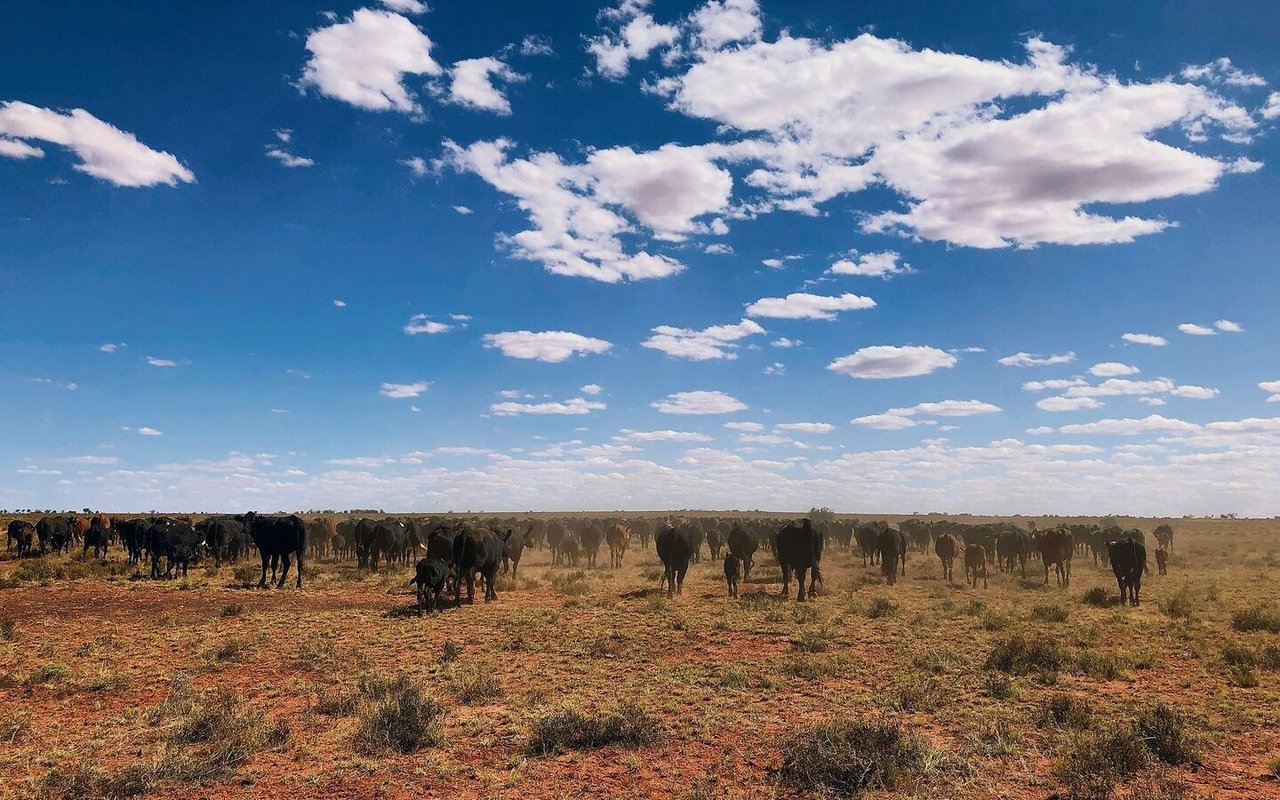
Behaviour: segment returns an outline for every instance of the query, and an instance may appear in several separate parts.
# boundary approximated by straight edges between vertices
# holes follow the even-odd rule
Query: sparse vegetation
[[[868,789],[890,789],[923,771],[929,749],[920,737],[893,723],[848,719],[808,727],[791,736],[783,745],[783,759],[779,777],[784,785],[805,791],[820,792],[826,791],[845,796],[852,796]]]
[[[1159,603],[1160,611],[1173,619],[1194,620],[1199,610],[1199,601],[1195,594],[1185,587]]]
[[[455,670],[448,679],[449,690],[462,704],[471,705],[479,704],[503,696],[502,686],[490,672],[477,668],[472,667]]]
[[[1066,653],[1056,640],[1050,638],[1025,636],[1021,634],[1014,634],[997,642],[986,662],[986,668],[996,670],[1015,675],[1022,675],[1037,672],[1057,672],[1068,662]]]
[[[1039,621],[1055,623],[1064,623],[1069,619],[1070,613],[1068,609],[1062,606],[1054,604],[1038,604],[1032,607],[1030,615],[1032,619]]]
[[[367,678],[360,682],[360,692],[368,699],[359,711],[359,723],[355,736],[356,750],[366,754],[377,754],[389,751],[409,753],[437,744],[441,736],[438,722],[443,708],[425,693],[424,689],[405,675],[392,678]]]
[[[1091,726],[1093,718],[1093,706],[1087,698],[1066,693],[1057,693],[1048,698],[1041,706],[1038,718],[1041,725],[1046,727],[1085,730]]]
[[[1109,800],[1117,783],[1136,774],[1149,764],[1149,757],[1146,746],[1129,725],[1107,724],[1096,730],[1078,735],[1055,766],[1055,776],[1065,785],[1068,797],[1074,800]]]
[[[617,711],[609,712],[585,713],[573,708],[556,711],[538,718],[533,725],[524,750],[531,755],[544,756],[572,750],[583,750],[614,746],[634,748],[649,744],[656,739],[658,732],[657,722],[634,704],[623,704]]]
[[[1183,713],[1164,703],[1158,703],[1153,707],[1141,710],[1133,721],[1137,734],[1154,756],[1166,764],[1175,765],[1194,763],[1199,759],[1199,745]]]
[[[1251,632],[1261,631],[1271,633],[1280,633],[1280,609],[1272,605],[1258,605],[1236,612],[1232,617],[1232,626],[1236,631]]]
[[[1105,608],[1118,604],[1118,598],[1111,595],[1108,590],[1102,587],[1094,587],[1085,591],[1082,596],[1082,603],[1089,606],[1100,608]]]

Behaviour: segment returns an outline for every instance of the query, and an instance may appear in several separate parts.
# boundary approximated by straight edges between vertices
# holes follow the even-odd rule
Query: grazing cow
[[[408,544],[408,529],[402,521],[394,518],[387,518],[373,523],[368,553],[368,565],[370,569],[377,570],[380,556],[384,557],[387,564],[391,565],[404,559]]]
[[[622,523],[614,523],[608,529],[605,536],[610,552],[610,568],[621,568],[624,556],[630,540],[630,529]]]
[[[416,586],[417,604],[417,614],[421,617],[425,606],[429,613],[439,610],[440,602],[450,571],[449,564],[443,560],[427,558],[422,558],[416,564],[415,575],[408,583]],[[431,597],[431,605],[427,606],[427,598]]]
[[[95,518],[85,534],[82,551],[82,556],[86,555],[90,547],[94,548],[94,559],[102,559],[107,556],[111,533],[109,529],[101,526]]]
[[[30,522],[23,520],[15,520],[10,522],[8,529],[9,542],[16,547],[16,555],[20,558],[31,554],[35,540],[36,528]]]
[[[1174,537],[1174,532],[1171,526],[1167,524],[1161,524],[1155,528],[1153,534],[1160,548],[1166,550],[1171,547]]]
[[[720,531],[718,527],[714,527],[706,532],[706,542],[713,560],[719,560],[721,557],[720,553],[725,543],[725,533]]]
[[[518,565],[524,549],[532,546],[532,539],[534,532],[534,527],[532,523],[524,533],[515,533],[509,529],[503,537],[502,570],[504,574],[510,571],[514,583],[517,576]]]
[[[484,598],[486,602],[497,599],[496,588],[497,573],[501,563],[503,551],[503,543],[499,537],[489,530],[467,526],[454,539],[452,564],[458,579],[455,589],[455,605],[461,605],[461,588],[464,581],[467,587],[467,600],[469,604],[474,604],[475,576],[480,574],[484,582]]]
[[[967,580],[972,588],[976,588],[978,577],[982,578],[984,589],[988,589],[986,551],[980,544],[974,543],[966,546],[964,553],[965,572]]]
[[[789,586],[793,572],[797,580],[797,602],[803,602],[805,598],[805,581],[807,572],[812,569],[812,577],[809,588],[809,596],[812,597],[815,585],[821,582],[820,562],[823,548],[823,538],[819,532],[813,528],[810,518],[803,518],[798,521],[792,521],[776,532],[774,552],[782,572],[783,584],[781,595],[785,597],[789,596]]]
[[[1162,547],[1155,550],[1155,555],[1158,567],[1159,574],[1163,576],[1167,574],[1167,550]]]
[[[856,525],[854,536],[862,557],[864,568],[868,566],[868,559],[871,565],[878,564],[879,554],[879,537],[881,532],[885,527],[883,523],[869,523],[862,525]]]
[[[317,560],[329,557],[336,533],[335,521],[328,517],[319,517],[306,523],[308,541],[311,551],[310,555]]]
[[[73,538],[74,524],[73,519],[62,517],[51,517],[47,516],[41,518],[36,524],[36,529],[41,555],[51,549],[56,553],[67,551]]]
[[[132,519],[128,520],[116,519],[113,526],[128,554],[130,564],[140,564],[148,548],[147,541],[147,532],[151,524],[146,519]]]
[[[944,533],[936,538],[934,542],[935,553],[940,559],[942,566],[944,580],[951,581],[953,577],[953,563],[959,551],[960,545],[955,536],[949,533]]]
[[[739,579],[741,571],[741,565],[739,559],[730,553],[724,557],[724,572],[729,594],[731,598],[737,599],[739,595]]]
[[[892,586],[896,584],[899,559],[905,556],[904,549],[904,540],[900,532],[889,528],[885,528],[878,533],[876,549],[880,559],[881,571],[888,585]]]
[[[742,562],[742,576],[744,580],[749,580],[754,556],[759,546],[759,542],[757,538],[743,530],[741,526],[735,524],[727,536],[729,553]]]
[[[1071,532],[1063,527],[1044,532],[1037,543],[1044,569],[1044,585],[1048,584],[1050,567],[1054,568],[1058,586],[1065,588],[1069,587],[1070,581],[1072,556],[1074,552],[1074,538]]]
[[[242,553],[248,549],[248,537],[244,525],[239,521],[231,517],[208,517],[196,526],[196,530],[201,533],[206,544],[213,553],[216,567],[220,567],[223,561],[237,561]]]
[[[692,526],[685,524],[678,529],[668,524],[655,535],[655,546],[659,557],[664,567],[663,581],[666,585],[668,598],[681,593],[684,580],[693,552],[691,530]]]
[[[578,537],[587,561],[587,567],[595,568],[599,550],[604,537],[600,528],[591,522],[581,526]]]
[[[290,555],[295,555],[297,560],[296,587],[302,589],[307,537],[305,524],[297,515],[279,517],[264,517],[250,512],[235,519],[243,523],[250,537],[259,550],[262,570],[258,588],[266,588],[266,576],[269,563],[275,556],[283,566],[276,587],[283,588],[291,565]],[[273,579],[275,574],[273,566]]]
[[[1107,546],[1110,563],[1118,583],[1121,606],[1127,601],[1131,606],[1139,606],[1140,600],[1141,578],[1147,567],[1145,545],[1130,538],[1110,541]]]
[[[150,558],[152,579],[161,578],[160,560],[163,556],[166,562],[163,578],[171,578],[175,567],[180,566],[183,578],[187,576],[189,564],[195,557],[200,537],[191,525],[178,519],[166,518],[159,518],[148,528],[146,536]]]

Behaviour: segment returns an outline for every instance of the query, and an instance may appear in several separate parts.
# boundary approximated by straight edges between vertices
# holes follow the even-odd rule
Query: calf
[[[613,523],[606,533],[606,539],[610,552],[610,566],[615,569],[620,568],[630,540],[630,529],[622,523]]]
[[[1156,550],[1155,553],[1159,574],[1163,576],[1167,574],[1167,550],[1162,547]]]
[[[1146,568],[1146,551],[1144,545],[1131,538],[1109,541],[1107,547],[1110,562],[1118,583],[1121,605],[1128,601],[1131,606],[1140,605],[1140,589],[1142,575]]]
[[[986,552],[982,545],[975,542],[966,546],[964,554],[965,571],[966,577],[972,588],[976,588],[978,577],[982,578],[984,589],[988,588]]]
[[[731,553],[724,557],[724,573],[730,597],[737,599],[739,594],[740,561]]]
[[[533,525],[528,528],[524,533],[515,533],[509,529],[503,536],[502,569],[503,573],[511,572],[513,585],[517,576],[518,566],[524,549],[532,546]]]
[[[421,617],[425,606],[429,614],[440,609],[440,602],[450,571],[450,565],[441,559],[423,558],[416,563],[415,576],[409,581],[410,586],[416,584],[417,606],[417,614]],[[431,605],[427,605],[427,598],[431,598]]]
[[[19,558],[29,555],[33,552],[36,532],[35,526],[28,522],[19,520],[11,523],[8,530],[9,537],[16,546],[16,553]]]

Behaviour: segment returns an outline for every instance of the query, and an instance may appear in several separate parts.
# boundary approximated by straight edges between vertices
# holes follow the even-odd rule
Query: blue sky
[[[0,506],[201,509],[376,507],[401,510],[835,507],[850,512],[1275,513],[1280,434],[1275,265],[1280,215],[1276,184],[1280,9],[1269,3],[987,4],[980,14],[931,3],[514,3],[481,12],[473,5],[390,0],[366,5],[129,3],[126,8],[17,2],[0,31],[0,433]]]

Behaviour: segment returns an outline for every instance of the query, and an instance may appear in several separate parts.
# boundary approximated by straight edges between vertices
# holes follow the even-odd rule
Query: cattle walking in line
[[[868,566],[868,560],[871,566],[879,563],[879,538],[882,527],[874,522],[869,524],[856,526],[854,536],[862,557],[864,568]]]
[[[1174,537],[1174,532],[1171,526],[1167,524],[1161,524],[1154,529],[1153,534],[1157,542],[1160,549],[1167,550],[1171,548]]]
[[[727,539],[729,553],[742,562],[742,580],[749,580],[753,562],[754,555],[758,549],[759,543],[758,539],[744,531],[740,526],[735,524],[729,533]]]
[[[615,569],[620,569],[629,543],[631,535],[629,527],[621,523],[614,523],[609,527],[605,538],[610,551],[610,568]]]
[[[945,533],[936,538],[934,542],[934,549],[941,562],[944,580],[949,581],[953,580],[953,563],[959,551],[959,542],[953,534]]]
[[[503,536],[502,571],[505,575],[509,570],[514,583],[516,579],[518,568],[524,549],[532,547],[533,526],[531,525],[524,533],[514,533],[510,528]]]
[[[29,555],[33,552],[36,534],[36,527],[29,522],[24,520],[12,520],[8,526],[8,534],[7,549],[15,546],[17,557],[21,558]]]
[[[1049,572],[1051,567],[1055,570],[1058,586],[1068,588],[1070,584],[1072,556],[1074,552],[1074,538],[1071,532],[1064,527],[1044,532],[1037,543],[1044,568],[1044,585],[1049,584]]]
[[[719,560],[721,557],[721,551],[725,543],[725,534],[716,527],[713,527],[706,532],[706,541],[712,560]]]
[[[1147,568],[1145,545],[1131,538],[1110,541],[1107,546],[1110,563],[1118,584],[1121,606],[1127,602],[1133,606],[1139,606],[1140,600],[1141,577]]]
[[[1162,547],[1155,550],[1155,555],[1157,563],[1159,575],[1163,576],[1167,574],[1167,550]]]
[[[40,552],[44,554],[51,550],[55,553],[67,552],[73,539],[74,522],[70,518],[45,516],[36,523],[36,531]]]
[[[429,614],[440,609],[441,598],[450,572],[449,564],[440,559],[422,558],[416,564],[414,577],[409,580],[409,585],[416,585],[417,609],[417,615],[421,617],[425,606]],[[427,603],[429,597],[431,602],[428,607]]]
[[[291,566],[290,556],[296,556],[296,588],[302,588],[303,583],[304,561],[307,545],[306,526],[297,515],[278,517],[264,517],[250,512],[236,519],[243,523],[249,536],[259,550],[262,570],[258,588],[266,588],[267,570],[273,555],[282,566],[276,588],[283,588]],[[273,580],[276,572],[273,566]]]
[[[668,525],[661,529],[655,536],[655,548],[664,568],[663,582],[666,586],[668,598],[682,593],[683,584],[693,553],[693,547],[690,526],[686,524],[678,528]]]
[[[976,543],[967,545],[964,552],[964,558],[966,578],[972,588],[976,588],[977,582],[981,576],[984,589],[988,588],[986,551],[981,545]]]
[[[1026,578],[1026,565],[1031,544],[1029,534],[1016,530],[1004,530],[996,536],[995,547],[998,567],[1001,573],[1012,574],[1016,565],[1020,566],[1022,578]]]
[[[95,519],[90,526],[84,538],[82,552],[82,556],[87,555],[89,548],[93,549],[95,559],[106,559],[111,538],[111,531],[107,528],[100,525],[99,520]]]
[[[706,534],[699,525],[693,522],[688,522],[686,526],[692,550],[691,558],[694,563],[700,563],[701,557],[702,546],[706,538]]]
[[[502,559],[502,541],[491,531],[467,526],[455,539],[452,564],[457,576],[457,584],[455,588],[455,605],[461,605],[461,589],[464,581],[467,587],[467,600],[469,604],[474,604],[475,577],[478,573],[484,581],[484,598],[486,602],[497,599],[496,586],[497,573]]]
[[[579,532],[578,538],[587,562],[587,567],[591,568],[595,567],[603,536],[600,528],[593,524],[586,524]]]
[[[889,528],[885,528],[878,533],[877,538],[876,550],[880,559],[881,571],[888,585],[896,585],[899,559],[903,557],[903,539],[900,532]]]
[[[791,578],[794,573],[797,583],[797,602],[805,601],[805,589],[806,573],[812,572],[809,588],[809,597],[813,595],[815,586],[822,581],[820,562],[824,544],[822,535],[814,529],[809,518],[789,523],[777,532],[774,539],[775,555],[781,569],[783,581],[782,596],[788,597]]]
[[[729,596],[735,599],[739,598],[739,580],[741,572],[741,562],[731,552],[724,557],[723,568],[728,590]]]

